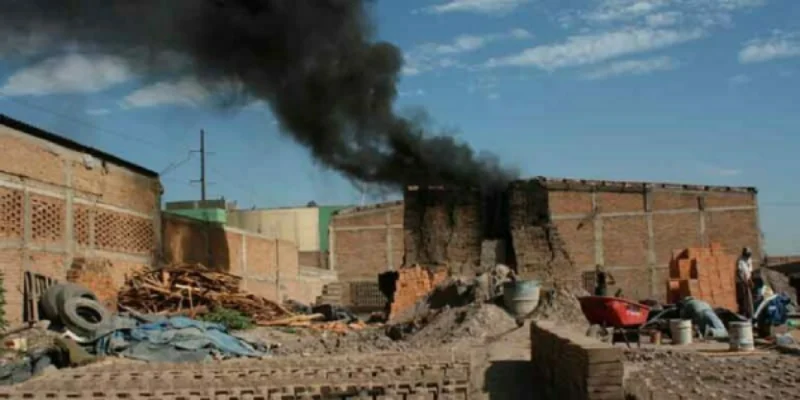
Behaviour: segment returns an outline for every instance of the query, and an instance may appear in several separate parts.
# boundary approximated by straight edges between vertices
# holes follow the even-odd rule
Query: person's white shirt
[[[747,282],[751,278],[753,266],[752,268],[752,257],[740,257],[737,263],[737,276],[740,281]]]

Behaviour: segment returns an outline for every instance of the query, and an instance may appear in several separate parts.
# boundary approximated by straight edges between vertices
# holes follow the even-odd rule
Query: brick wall
[[[310,267],[300,267],[297,247],[293,242],[269,237],[216,224],[212,224],[174,215],[164,214],[162,218],[163,224],[163,252],[166,263],[201,263],[242,277],[242,289],[275,301],[290,299],[311,304],[322,292],[322,287],[327,283],[336,281],[336,272]]]
[[[140,172],[141,168],[131,168],[128,164],[101,157],[98,153],[62,139],[59,143],[26,132],[42,132],[4,118],[0,127],[0,144],[4,155],[0,160],[0,267],[4,273],[7,305],[6,312],[11,323],[21,323],[24,298],[23,275],[26,270],[64,281],[75,257],[102,258],[111,262],[111,274],[115,285],[120,286],[130,270],[152,266],[159,243],[159,209],[161,188],[157,176]]]
[[[512,182],[506,192],[505,219],[495,215],[498,208],[486,203],[486,197],[474,191],[421,189],[407,190],[405,194],[406,264],[419,263],[423,265],[448,264],[455,273],[462,273],[479,264],[480,244],[483,239],[506,238],[511,243],[508,264],[515,266],[522,277],[542,280],[545,284],[578,282],[591,275],[595,265],[604,264],[618,282],[610,290],[622,289],[625,296],[637,299],[651,298],[666,301],[666,282],[673,250],[704,246],[716,241],[732,251],[746,247],[753,248],[755,260],[760,260],[762,251],[756,194],[754,189],[597,181],[551,180],[541,179]],[[505,224],[506,233],[496,226]]]
[[[530,334],[531,340],[531,359],[533,370],[533,385],[537,390],[538,394],[537,398],[545,400],[556,399],[587,400],[591,399],[624,400],[624,368],[622,350],[611,345],[575,332],[567,328],[560,328],[554,323],[543,321],[531,322]]]
[[[378,274],[391,269],[402,267],[405,249],[403,237],[403,202],[393,202],[366,207],[361,207],[341,210],[334,214],[330,226],[330,268],[336,271],[340,280],[344,282],[367,281],[376,282]]]
[[[405,258],[406,265],[420,264],[425,265],[446,265],[454,272],[460,274],[474,271],[480,264],[481,244],[484,237],[482,217],[483,200],[480,191],[467,189],[424,188],[410,187],[405,191],[405,205],[404,220],[406,253]]]
[[[572,257],[580,257],[580,248],[569,247],[569,243],[562,238],[562,227],[556,222],[551,221],[548,212],[548,204],[547,193],[541,185],[535,182],[515,182],[509,188],[509,226],[514,251],[513,263],[516,267],[518,275],[524,279],[534,279],[542,281],[547,286],[558,284],[563,285],[574,285],[580,280],[579,271],[575,266]]]
[[[547,202],[551,218],[566,246],[567,251],[580,271],[590,274],[596,264],[603,264],[615,277],[617,285],[610,287],[610,293],[622,288],[624,296],[638,299],[651,298],[666,301],[666,287],[663,282],[669,278],[669,266],[674,250],[706,246],[715,241],[734,254],[743,247],[752,247],[755,261],[762,257],[756,193],[748,190],[689,186],[645,184],[633,184],[614,182],[584,184],[573,182],[547,184]]]

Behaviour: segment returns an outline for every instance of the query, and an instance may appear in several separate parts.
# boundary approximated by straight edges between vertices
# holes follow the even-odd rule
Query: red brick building
[[[760,260],[762,252],[756,189],[748,187],[728,187],[651,183],[536,178],[511,183],[506,191],[488,197],[475,190],[409,187],[405,194],[406,263],[445,264],[462,273],[479,269],[482,242],[487,239],[504,239],[510,252],[508,261],[522,276],[539,279],[546,283],[583,280],[582,274],[592,270],[596,264],[603,264],[616,277],[617,285],[629,297],[663,299],[672,250],[720,242],[733,254],[746,245],[754,250],[754,259]]]
[[[157,173],[119,158],[7,117],[0,114],[0,146],[4,154],[0,159],[0,269],[3,273],[6,293],[6,314],[10,323],[15,324],[36,318],[36,304],[43,279],[65,280],[75,259],[104,259],[110,267],[108,279],[117,287],[123,283],[125,275],[136,269],[149,268],[157,258],[160,240],[160,211],[161,187]],[[116,289],[105,288],[101,297]]]
[[[377,275],[388,270],[396,269],[403,265],[404,249],[403,202],[392,202],[362,207],[356,207],[340,210],[334,213],[329,228],[329,267],[337,273],[339,281],[346,282],[368,281],[377,283]]]

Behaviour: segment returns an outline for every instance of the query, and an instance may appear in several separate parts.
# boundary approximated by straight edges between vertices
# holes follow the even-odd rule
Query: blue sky
[[[758,186],[760,194],[762,224],[769,253],[800,253],[800,170],[796,162],[800,149],[800,8],[790,0],[378,0],[374,11],[379,37],[397,44],[407,58],[398,101],[398,108],[426,107],[438,126],[453,129],[476,149],[492,152],[527,175]],[[0,111],[164,173],[165,200],[199,198],[199,187],[188,182],[198,178],[199,160],[188,152],[198,147],[199,129],[207,130],[208,162],[209,195],[238,201],[241,207],[266,207],[304,204],[313,199],[322,204],[360,203],[360,193],[335,173],[319,168],[304,150],[282,134],[267,106],[257,103],[242,109],[219,112],[208,103],[209,92],[190,77],[164,82],[140,80],[116,57],[65,50],[62,54],[35,54],[36,37],[16,45],[16,52],[0,54]]]

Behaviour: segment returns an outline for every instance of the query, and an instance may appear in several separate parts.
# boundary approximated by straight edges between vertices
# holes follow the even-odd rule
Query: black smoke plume
[[[399,49],[388,43],[375,41],[368,0],[0,0],[0,33],[7,43],[25,43],[27,39],[42,46],[44,51],[62,50],[66,46],[123,57],[149,80],[175,68],[174,53],[184,57],[189,72],[214,91],[223,83],[236,88],[238,104],[255,99],[265,100],[293,139],[309,149],[316,160],[354,180],[397,189],[407,184],[435,184],[481,186],[503,182],[516,175],[513,171],[502,168],[495,157],[478,155],[468,146],[446,135],[429,135],[421,123],[397,115],[393,107],[403,60]]]

